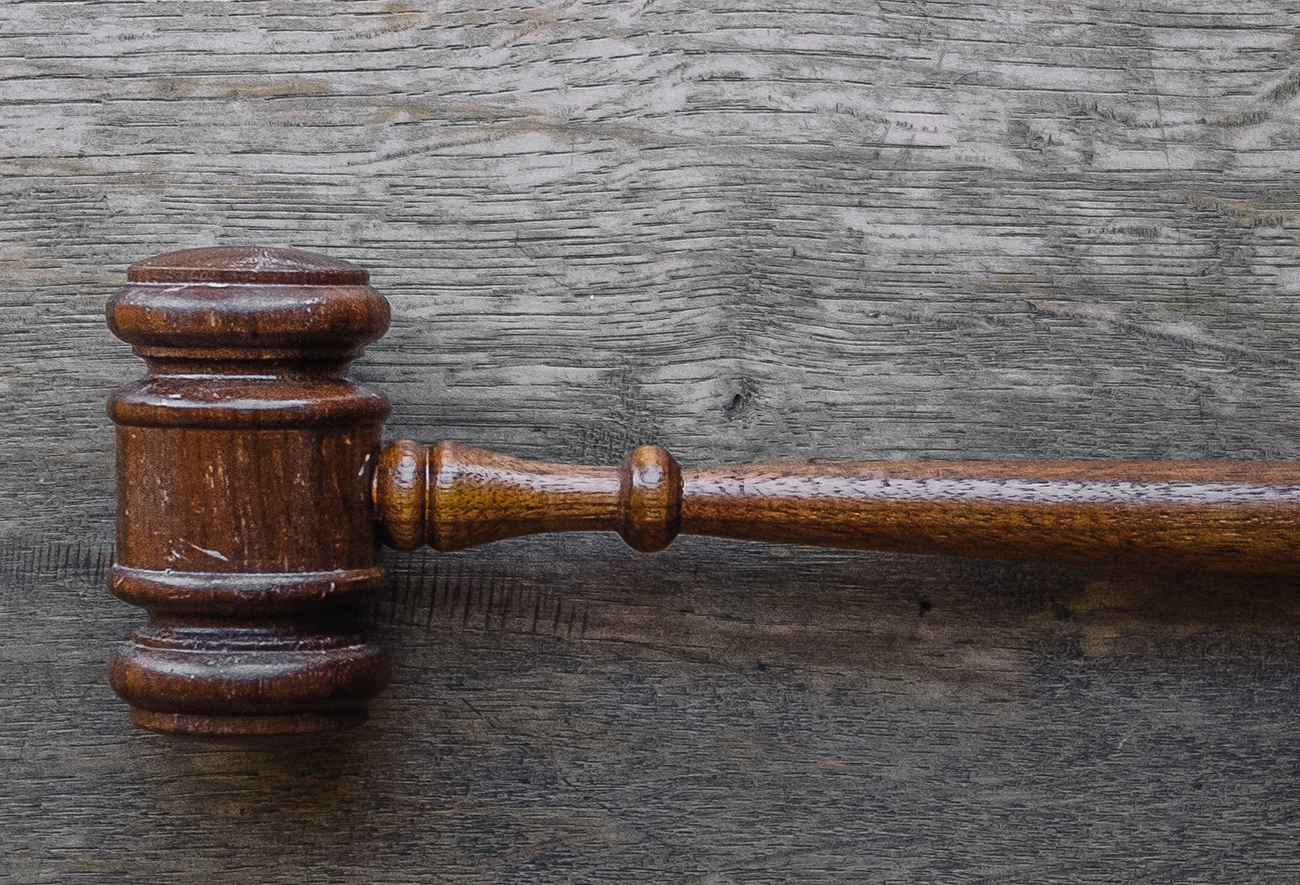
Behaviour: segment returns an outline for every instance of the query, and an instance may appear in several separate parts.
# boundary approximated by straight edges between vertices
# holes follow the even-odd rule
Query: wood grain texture
[[[1300,8],[1287,0],[1061,3],[611,3],[61,3],[33,0],[0,5],[0,397],[8,420],[0,441],[0,825],[0,877],[17,882],[249,881],[826,882],[846,881],[1293,882],[1300,873],[1294,836],[1299,615],[1290,583],[808,551],[702,541],[636,560],[614,538],[505,543],[479,552],[407,558],[373,618],[397,656],[393,688],[370,729],[296,750],[234,751],[132,732],[104,683],[103,658],[137,613],[108,597],[96,572],[112,535],[112,443],[102,401],[137,367],[102,330],[102,305],[131,261],[175,248],[265,241],[320,251],[370,267],[401,321],[356,369],[394,401],[393,436],[470,441],[535,459],[613,463],[637,443],[662,443],[685,464],[813,458],[1300,458],[1296,341]]]
[[[391,545],[405,551],[427,545],[444,552],[531,534],[585,531],[617,532],[635,551],[662,551],[680,532],[710,537],[809,546],[1014,560],[1114,564],[1152,571],[1199,569],[1296,577],[1300,572],[1300,466],[1290,462],[1192,461],[893,461],[724,465],[682,470],[670,453],[658,446],[638,446],[615,467],[536,462],[447,441],[427,448],[403,439],[385,447],[373,480],[375,515]],[[142,451],[132,469],[147,476],[152,459]]]
[[[637,447],[616,465],[589,466],[532,461],[446,441],[425,447],[406,439],[385,446],[373,479],[374,514],[386,542],[400,550],[414,550],[427,544],[437,550],[450,551],[532,534],[586,531],[615,531],[631,548],[647,554],[664,550],[678,534],[682,508],[682,475],[679,465],[663,447],[649,445]]]
[[[369,481],[380,452],[380,426],[389,411],[386,399],[345,380],[346,367],[389,326],[389,305],[367,283],[365,270],[303,251],[244,247],[182,250],[136,262],[106,308],[107,325],[148,364],[146,377],[120,387],[108,401],[108,416],[116,426],[117,509],[114,563],[108,581],[115,596],[147,610],[149,623],[112,657],[108,674],[114,690],[130,703],[133,722],[153,729],[192,735],[280,735],[351,727],[366,721],[368,700],[389,680],[387,654],[358,635],[353,610],[382,584]]]

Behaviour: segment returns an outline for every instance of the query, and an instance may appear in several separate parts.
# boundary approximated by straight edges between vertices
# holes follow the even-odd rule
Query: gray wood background
[[[669,0],[516,2],[57,2],[9,0],[0,10],[0,881],[27,883],[250,882],[901,882],[1292,883],[1300,879],[1300,609],[1297,582],[829,552],[685,539],[667,553],[639,558],[611,537],[536,538],[458,555],[393,558],[391,595],[375,604],[372,629],[397,653],[396,681],[361,731],[261,751],[188,743],[132,730],[104,681],[104,656],[140,619],[102,589],[111,536],[111,438],[102,400],[142,367],[103,327],[102,306],[131,261],[174,248],[230,243],[292,244],[361,263],[395,305],[394,329],[354,371],[394,400],[393,436],[469,441],[526,456],[605,463],[638,442],[661,442],[688,465],[730,459],[1166,457],[1300,458],[1300,176],[1300,4],[1289,0],[1030,2]]]

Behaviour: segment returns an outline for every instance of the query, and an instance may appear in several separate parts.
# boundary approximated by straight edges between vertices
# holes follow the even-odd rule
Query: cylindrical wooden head
[[[389,410],[385,398],[358,388],[342,376],[349,362],[388,329],[389,304],[367,285],[368,273],[350,264],[299,251],[255,248],[206,248],[169,253],[134,265],[107,309],[109,326],[149,364],[148,376],[117,391],[108,407],[117,428],[118,497],[116,554],[109,581],[114,594],[149,611],[149,623],[110,662],[111,685],[132,705],[135,722],[153,729],[202,735],[260,735],[326,730],[365,720],[368,701],[388,682],[388,663],[382,651],[359,638],[352,623],[356,602],[383,585],[369,486],[380,451],[380,427]]]

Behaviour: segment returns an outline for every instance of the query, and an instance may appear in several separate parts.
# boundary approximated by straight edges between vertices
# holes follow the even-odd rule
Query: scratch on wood
[[[268,99],[326,95],[333,91],[333,87],[329,80],[299,77],[280,80],[264,81],[260,80],[240,81],[227,85],[222,91],[222,97],[237,99]]]
[[[548,590],[460,556],[421,551],[413,554],[389,554],[386,558],[389,592],[375,601],[371,616],[378,622],[396,626],[413,625],[430,630],[451,628],[470,633],[515,633],[566,639],[583,639],[589,624],[588,606]]]
[[[44,541],[17,539],[0,540],[0,574],[4,579],[0,590],[28,589],[42,579],[66,581],[88,593],[102,593],[112,556],[112,546],[106,542],[86,541]]]

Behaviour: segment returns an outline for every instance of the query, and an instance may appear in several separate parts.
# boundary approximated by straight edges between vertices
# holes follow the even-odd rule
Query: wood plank
[[[102,306],[129,262],[172,248],[251,241],[313,249],[364,264],[395,305],[395,328],[355,369],[394,400],[390,437],[454,438],[534,458],[610,463],[637,442],[661,442],[687,464],[780,458],[1300,458],[1296,380],[1300,6],[1286,0],[1127,3],[831,2],[563,3],[65,3],[25,0],[0,7],[0,402],[8,419],[0,445],[0,878],[17,882],[260,881],[692,881],[995,880],[1291,882],[1300,872],[1293,828],[1298,649],[1295,583],[840,553],[684,539],[668,553],[638,558],[609,537],[519,541],[457,555],[395,560],[392,593],[372,612],[376,633],[398,652],[397,680],[365,730],[299,747],[247,752],[132,732],[104,682],[102,659],[139,618],[101,590],[112,520],[112,448],[102,400],[141,367],[103,328]]]

